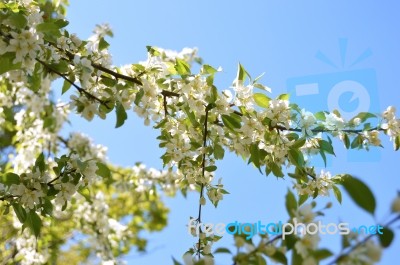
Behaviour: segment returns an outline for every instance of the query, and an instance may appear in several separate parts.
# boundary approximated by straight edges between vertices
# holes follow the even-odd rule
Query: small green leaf
[[[103,178],[111,178],[111,172],[109,168],[104,164],[100,162],[97,162],[96,164],[98,168],[96,172],[97,175],[102,177]]]
[[[24,208],[20,204],[14,203],[12,205],[15,213],[21,224],[25,223],[26,217],[27,219],[27,214]]]
[[[173,263],[173,265],[183,265],[177,261],[174,257],[172,257]]]
[[[14,173],[9,172],[4,174],[3,174],[0,179],[0,183],[3,183],[4,185],[11,186],[13,184],[17,185],[20,184],[20,179],[19,175],[18,175]]]
[[[332,186],[333,189],[335,198],[336,198],[341,205],[342,202],[342,194],[339,188],[335,185]]]
[[[257,143],[253,143],[255,144],[251,144],[250,149],[250,160],[254,165],[256,168],[260,169],[260,151]]]
[[[190,70],[190,66],[183,60],[178,58],[179,59],[176,59],[175,69],[178,73],[178,74],[182,76],[183,75],[187,75],[191,74]]]
[[[330,142],[324,140],[320,140],[319,143],[320,149],[329,154],[334,155],[335,155],[333,146],[332,145]]]
[[[286,209],[290,217],[291,216],[293,218],[298,207],[297,201],[295,196],[288,188],[288,191],[285,197],[285,201]]]
[[[379,239],[382,246],[382,247],[387,248],[391,245],[394,239],[395,235],[393,231],[390,228],[384,227],[382,233],[383,234],[379,234]]]
[[[36,239],[39,235],[41,230],[42,224],[41,218],[38,215],[34,210],[31,210],[27,215],[26,220],[24,224],[25,225],[29,228],[30,228],[31,232],[35,235]]]
[[[372,214],[374,214],[376,207],[376,201],[374,196],[372,192],[366,184],[365,184],[360,180],[349,175],[346,175],[342,177],[342,179],[341,184],[356,204],[363,209]]]
[[[45,160],[44,155],[42,152],[37,158],[35,162],[35,167],[37,167],[40,171],[41,172],[43,173],[45,170]]]
[[[255,93],[253,96],[254,99],[257,105],[263,108],[268,108],[269,106],[270,98],[265,95],[266,94],[259,93]]]
[[[302,152],[297,149],[290,148],[288,152],[289,159],[291,163],[297,167],[303,167],[305,163],[305,160],[303,155]]]
[[[345,132],[344,135],[344,139],[343,139],[346,149],[349,149],[350,147],[350,141],[349,137]]]
[[[367,120],[371,118],[375,118],[378,117],[374,114],[367,112],[361,112],[349,121],[351,123],[353,123],[356,118],[360,119],[361,121],[361,123],[363,123]]]
[[[292,144],[294,145],[291,145],[291,148],[298,149],[302,147],[303,147],[306,142],[306,138],[301,138],[299,139]]]
[[[25,28],[27,24],[27,20],[25,16],[23,14],[17,13],[12,13],[8,18],[10,24],[15,27],[19,29],[23,29]]]
[[[99,50],[103,50],[108,48],[109,47],[109,43],[103,38],[100,38],[99,44],[98,46]]]
[[[9,71],[19,69],[21,66],[21,62],[14,64],[13,61],[15,58],[15,54],[13,53],[8,52],[0,56],[0,75],[5,73]]]
[[[155,56],[160,56],[161,54],[157,49],[151,46],[146,46],[147,50],[150,54],[150,55]]]
[[[120,102],[117,102],[116,105],[116,113],[117,119],[115,128],[119,128],[120,127],[124,124],[126,119],[127,119],[127,114],[124,107],[123,106]]]
[[[224,253],[231,254],[231,252],[228,248],[220,247],[221,248],[217,248],[214,252],[214,254],[220,253]]]
[[[135,105],[139,106],[139,104],[141,100],[144,95],[144,91],[143,88],[140,88],[138,92],[137,91],[135,99],[134,101]]]
[[[394,143],[395,149],[395,151],[398,151],[400,148],[400,136],[397,136],[395,139],[395,145]]]
[[[208,74],[212,75],[216,73],[217,71],[218,70],[209,65],[205,64],[202,66],[201,73],[204,74]]]
[[[309,196],[305,194],[304,195],[300,195],[299,197],[298,204],[300,206],[302,205],[308,200]]]
[[[320,112],[315,113],[315,115],[314,115],[317,120],[324,121],[326,120],[326,113],[322,111]]]
[[[224,157],[224,153],[225,153],[224,149],[221,145],[217,144],[215,144],[214,149],[214,155],[215,159],[220,160],[222,160]]]
[[[217,170],[217,166],[207,166],[206,168],[205,166],[205,171],[210,172],[216,171]]]
[[[53,205],[50,200],[46,198],[45,200],[44,198],[43,208],[43,212],[48,215],[51,216],[52,216],[53,210]]]
[[[222,115],[222,120],[225,126],[233,131],[235,131],[235,129],[237,129],[241,128],[240,116],[239,119],[233,117],[234,114],[231,115]],[[237,116],[236,114],[235,116]]]
[[[239,63],[238,66],[237,76],[237,80],[241,82],[242,84],[243,82],[246,77],[247,72],[246,71],[243,66]]]
[[[288,263],[288,261],[285,255],[286,254],[284,254],[280,251],[276,251],[270,258],[275,261],[281,264],[283,264],[287,265]]]
[[[290,97],[290,95],[288,94],[281,94],[278,98],[278,99],[288,101]]]
[[[45,22],[40,24],[39,23],[36,27],[36,29],[38,32],[42,32],[48,34],[59,36],[61,36],[59,28],[59,26],[54,23],[50,22]]]
[[[70,88],[71,87],[71,83],[65,80],[64,81],[62,89],[62,94],[66,93]]]
[[[332,256],[333,256],[333,254],[330,250],[326,249],[320,249],[315,251],[313,256],[319,261],[326,259]]]

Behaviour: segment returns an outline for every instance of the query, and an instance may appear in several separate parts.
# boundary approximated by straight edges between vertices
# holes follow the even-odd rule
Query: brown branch
[[[203,142],[203,148],[206,149],[207,145],[207,141],[208,123],[208,116],[209,110],[210,109],[206,108],[205,119],[204,123]],[[203,197],[205,185],[203,183],[201,184],[200,193],[199,208],[197,221],[200,225],[201,223],[201,217],[202,209],[201,198]],[[205,171],[206,155],[206,151],[207,150],[203,150],[202,165],[202,176],[204,179],[205,175]],[[199,234],[198,246],[197,253],[199,260],[200,258],[200,251],[201,239]],[[200,226],[199,233],[203,232],[202,231]]]
[[[361,241],[354,245],[349,248],[348,249],[344,254],[342,254],[334,259],[333,261],[328,264],[328,265],[332,265],[337,264],[340,259],[347,256],[351,254],[354,250],[363,245],[368,241],[377,235],[378,234],[371,234],[365,238]],[[387,227],[391,225],[400,220],[400,215],[399,215],[387,223],[384,227]]]
[[[41,64],[50,72],[52,72],[58,75],[73,86],[73,87],[77,89],[79,93],[83,94],[90,99],[97,101],[109,109],[111,108],[107,105],[108,101],[105,101],[100,99],[77,85],[71,80],[63,74],[60,72],[52,68],[52,67],[41,60],[37,58],[36,57],[36,61],[37,61]]]

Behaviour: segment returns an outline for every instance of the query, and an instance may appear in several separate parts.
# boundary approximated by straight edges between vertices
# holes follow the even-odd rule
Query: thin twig
[[[203,149],[202,168],[202,177],[204,180],[205,174],[206,153],[207,142],[208,122],[208,116],[209,110],[210,109],[206,108],[205,119],[204,124],[203,141],[203,145],[204,151]],[[203,196],[205,186],[203,182],[201,185],[200,194],[199,207],[198,216],[197,220],[200,225],[201,223],[201,218],[202,208],[201,199]],[[199,260],[200,258],[200,249],[201,239],[199,234],[198,247],[197,253],[198,255]],[[202,232],[200,226],[200,233]]]
[[[356,249],[362,245],[363,245],[368,241],[374,237],[378,235],[376,234],[370,234],[370,235],[363,239],[363,240],[352,246],[345,252],[339,256],[337,257],[331,262],[327,265],[332,265],[337,264],[338,261],[342,258],[349,255]],[[399,215],[387,223],[384,227],[388,227],[390,226],[399,220],[400,220],[400,215]]]

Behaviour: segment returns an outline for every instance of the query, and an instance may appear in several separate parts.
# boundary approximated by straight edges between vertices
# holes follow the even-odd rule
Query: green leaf
[[[335,198],[336,198],[341,205],[342,202],[342,194],[339,188],[335,185],[332,186],[333,189]]]
[[[24,225],[26,225],[31,231],[35,236],[37,239],[40,234],[41,228],[42,226],[42,222],[38,214],[33,210],[31,210],[27,215],[26,221],[25,221]]]
[[[178,58],[176,60],[175,69],[178,73],[178,74],[182,76],[183,75],[187,75],[191,74],[189,65],[183,60]]]
[[[305,160],[303,155],[302,152],[297,149],[290,148],[288,152],[289,159],[291,163],[297,167],[303,167],[305,163]]]
[[[305,265],[304,262],[304,261],[301,255],[297,252],[295,248],[294,248],[292,252],[292,265]]]
[[[375,198],[372,192],[366,184],[365,184],[360,180],[349,175],[346,175],[342,177],[342,179],[341,184],[356,204],[363,209],[372,214],[374,214],[376,207],[376,203]]]
[[[246,71],[243,66],[239,63],[238,65],[237,78],[238,81],[243,82],[246,77],[247,72]]]
[[[351,123],[353,123],[356,118],[358,118],[362,121],[360,122],[363,123],[368,119],[372,118],[376,118],[377,116],[374,114],[367,112],[361,112],[349,121]]]
[[[284,100],[288,101],[290,97],[290,95],[288,94],[281,94],[278,98],[278,99],[283,100]]]
[[[315,251],[313,256],[319,261],[326,259],[332,256],[333,256],[333,254],[330,250],[326,249],[320,249]]]
[[[356,137],[353,141],[351,145],[351,147],[352,149],[361,148],[363,143],[363,137],[360,135]]]
[[[12,13],[8,18],[10,24],[15,27],[19,29],[23,29],[25,28],[27,24],[27,20],[25,16],[23,14],[17,13]]]
[[[12,205],[15,213],[17,217],[22,224],[25,223],[26,217],[27,219],[27,214],[24,208],[20,204],[14,203]]]
[[[140,88],[138,92],[137,91],[136,96],[134,101],[135,105],[137,105],[138,106],[141,100],[144,95],[144,91],[143,88]]]
[[[43,173],[45,170],[45,160],[44,155],[42,152],[37,158],[35,162],[35,167],[37,167],[40,171],[41,172]]]
[[[250,147],[250,160],[254,165],[256,168],[260,169],[260,151],[257,143],[252,143]]]
[[[398,151],[400,148],[400,136],[397,136],[395,139],[395,145],[394,143],[395,149],[395,151]]]
[[[0,182],[4,184],[4,185],[11,186],[13,184],[17,185],[20,184],[20,179],[19,175],[18,175],[14,173],[9,172],[4,174],[3,174],[0,179]]]
[[[116,105],[116,113],[117,119],[115,128],[119,128],[120,127],[124,124],[126,119],[127,119],[127,114],[124,107],[123,106],[120,102],[117,102]]]
[[[345,132],[344,135],[344,140],[343,138],[346,149],[349,149],[350,147],[350,140],[347,134]]]
[[[289,215],[289,216],[293,218],[295,214],[295,211],[297,211],[298,206],[296,198],[294,194],[288,188],[288,191],[285,197],[285,203],[286,209]]]
[[[213,172],[217,170],[217,166],[207,166],[206,168],[205,166],[205,171],[209,172]]]
[[[334,150],[334,149],[331,143],[325,140],[320,140],[319,143],[320,149],[329,154],[334,155],[335,155]]]
[[[59,27],[54,23],[52,22],[46,22],[39,24],[36,26],[36,30],[39,32],[46,32],[59,31]]]
[[[97,175],[102,177],[103,178],[111,178],[111,172],[109,168],[104,164],[100,162],[97,162],[96,164],[98,168],[96,172]]]
[[[69,21],[65,19],[59,19],[54,22],[54,23],[58,28],[62,28],[66,27],[69,23]]]
[[[213,103],[215,103],[218,98],[218,93],[217,89],[213,84],[211,87],[211,91],[208,101],[208,103],[210,103],[209,105]]]
[[[315,113],[315,115],[314,115],[316,119],[322,121],[326,121],[326,113],[322,111],[320,112]]]
[[[270,258],[277,262],[281,264],[283,264],[287,265],[288,263],[288,261],[285,255],[280,251],[276,251]]]
[[[103,50],[108,48],[109,47],[109,43],[103,38],[100,38],[99,44],[98,46],[99,50]]]
[[[202,66],[201,73],[203,74],[207,74],[214,75],[217,71],[218,70],[213,67],[209,65],[205,64]]]
[[[0,56],[0,75],[5,73],[9,71],[19,69],[21,66],[21,62],[14,64],[13,61],[15,58],[15,54],[13,53],[8,52]]]
[[[71,83],[65,80],[64,79],[62,90],[62,94],[66,93],[70,88],[71,87]]]
[[[230,115],[222,115],[222,120],[225,126],[230,129],[230,130],[235,131],[235,129],[237,129],[241,128],[240,116],[239,119],[236,118],[232,115],[238,116],[234,114]]]
[[[173,263],[173,265],[183,265],[177,261],[174,257],[172,257]]]
[[[49,65],[49,68],[54,70],[62,74],[64,74],[68,73],[70,69],[69,68],[68,63],[65,61],[60,60],[60,62],[58,63],[53,63]]]
[[[388,227],[384,227],[382,233],[383,234],[379,234],[379,239],[382,246],[382,247],[387,248],[391,245],[394,239],[395,235],[393,231],[389,228]]]
[[[214,252],[214,254],[221,253],[223,253],[232,254],[230,250],[228,248],[220,247],[221,248],[217,248]]]
[[[225,153],[224,149],[221,145],[217,144],[215,144],[214,149],[214,155],[215,159],[220,160],[222,160],[224,157],[224,153]]]
[[[43,208],[43,212],[48,215],[51,216],[52,216],[53,210],[53,205],[50,200],[46,198],[45,200],[44,198]]]
[[[299,149],[299,148],[303,147],[306,142],[306,138],[301,138],[299,139],[292,144],[294,145],[291,145],[291,148]]]
[[[253,96],[254,99],[257,105],[263,108],[267,108],[269,107],[269,103],[271,99],[267,96],[265,94],[259,93],[255,93]]]
[[[160,56],[161,54],[157,49],[151,46],[146,46],[147,51],[151,54],[149,55],[156,56]]]
[[[302,205],[308,200],[309,196],[304,194],[305,195],[301,195],[299,196],[298,205],[300,206]]]

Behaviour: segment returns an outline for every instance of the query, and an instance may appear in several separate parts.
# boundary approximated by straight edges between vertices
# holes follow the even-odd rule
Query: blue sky
[[[198,47],[201,56],[206,63],[224,68],[215,81],[220,89],[228,88],[234,79],[238,62],[242,63],[253,76],[266,72],[263,82],[272,88],[274,96],[290,90],[293,99],[304,108],[312,110],[327,110],[329,106],[337,106],[346,112],[352,112],[363,106],[367,108],[361,110],[380,111],[390,104],[399,107],[400,97],[398,85],[400,81],[400,46],[398,4],[394,1],[382,3],[370,0],[362,1],[253,1],[129,1],[86,0],[82,1],[72,1],[67,16],[70,21],[69,30],[84,38],[88,37],[96,24],[108,22],[114,30],[114,38],[110,40],[115,65],[133,63],[146,58],[146,45],[150,45],[179,50],[185,47]],[[288,220],[284,207],[284,195],[291,184],[291,179],[281,180],[261,175],[258,171],[233,155],[227,155],[225,160],[218,165],[217,177],[223,177],[227,189],[231,194],[225,197],[216,210],[210,204],[205,207],[203,220],[215,223],[237,221],[247,222]],[[72,115],[72,129],[89,134],[97,142],[109,147],[108,155],[111,161],[119,165],[128,166],[140,161],[151,167],[162,168],[162,162],[159,158],[163,151],[158,149],[157,132],[137,118],[132,113],[123,128],[115,129],[113,117],[107,121],[97,120],[90,123]],[[390,204],[400,187],[398,164],[400,154],[394,152],[391,143],[384,141],[385,149],[366,155],[364,151],[349,155],[340,144],[337,148],[337,157],[330,162],[328,169],[335,174],[346,172],[353,174],[367,183],[378,198],[377,221],[383,221],[389,210]],[[129,263],[146,264],[169,264],[172,255],[178,258],[196,241],[186,233],[187,218],[196,214],[198,195],[187,198],[166,199],[171,211],[169,225],[163,232],[149,235],[149,255],[132,254],[128,256]],[[341,220],[355,225],[374,224],[375,220],[358,208],[345,195],[343,205],[338,205],[333,197],[321,200],[318,207],[322,209],[327,201],[334,201],[334,207],[326,212],[325,222],[337,222]],[[393,264],[400,246],[399,237],[385,254],[380,264]],[[315,95],[299,96],[296,88],[310,84],[319,88]],[[325,235],[323,245],[337,250],[340,243],[339,238]],[[340,96],[340,85],[344,82],[358,84],[359,90],[344,91]],[[230,246],[233,240],[227,235],[218,246]],[[231,264],[228,258],[220,255],[216,264]]]

